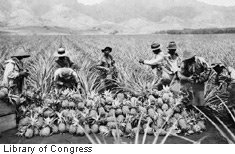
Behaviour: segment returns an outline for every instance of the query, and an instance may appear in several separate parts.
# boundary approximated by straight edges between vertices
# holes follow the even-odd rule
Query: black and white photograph
[[[69,154],[95,152],[95,148],[91,145],[105,144],[110,146],[119,144],[235,144],[235,0],[229,0],[0,0],[0,145],[0,153],[32,153],[64,153]],[[124,150],[120,146],[113,149],[113,151]],[[34,147],[33,143],[41,147]],[[156,150],[156,146],[151,146]]]

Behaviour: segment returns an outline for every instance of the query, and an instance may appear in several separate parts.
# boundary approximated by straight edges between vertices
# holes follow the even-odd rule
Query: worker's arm
[[[184,62],[182,63],[181,64],[179,71],[177,72],[177,76],[181,81],[186,82],[193,82],[192,76],[188,77],[184,75],[185,69],[185,63]]]
[[[208,80],[210,75],[211,69],[209,66],[209,65],[204,59],[200,58],[199,59],[199,63],[203,69],[203,73],[202,71],[199,75],[199,78],[197,82],[199,83],[203,83],[207,81]]]
[[[147,65],[152,66],[156,65],[163,61],[165,57],[163,56],[158,56],[154,59],[150,60],[145,60],[144,59],[143,64]]]
[[[10,79],[14,79],[18,77],[19,76],[19,72],[14,71],[15,64],[12,62],[8,62],[6,65],[4,73],[3,78],[2,84],[5,86],[8,86],[8,80]]]

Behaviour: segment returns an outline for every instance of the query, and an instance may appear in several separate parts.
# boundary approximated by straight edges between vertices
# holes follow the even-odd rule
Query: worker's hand
[[[21,72],[20,75],[25,76],[23,77],[28,77],[30,75],[28,70],[25,70]]]
[[[64,84],[63,82],[59,81],[57,81],[57,84],[61,86],[65,85]]]
[[[140,59],[139,62],[140,64],[144,64],[144,60],[142,59]]]
[[[192,82],[194,82],[194,78],[195,77],[191,76],[187,78],[188,82],[194,83]]]

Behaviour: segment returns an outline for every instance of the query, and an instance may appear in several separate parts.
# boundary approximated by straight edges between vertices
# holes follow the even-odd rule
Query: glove
[[[142,59],[140,59],[139,62],[140,64],[144,64],[144,60]]]

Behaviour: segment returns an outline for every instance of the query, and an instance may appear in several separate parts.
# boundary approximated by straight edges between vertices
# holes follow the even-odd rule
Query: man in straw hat
[[[112,55],[111,56],[112,48],[110,47],[105,47],[105,48],[100,51],[103,53],[103,54],[98,63],[99,64],[95,66],[98,71],[99,69],[100,76],[100,80],[105,80],[105,84],[106,90],[112,90],[112,88],[114,88],[113,82],[109,81],[112,80],[112,81],[116,79],[118,75],[117,70],[115,66],[115,62]]]
[[[10,93],[14,95],[19,95],[23,93],[24,80],[29,74],[28,70],[24,68],[22,60],[31,56],[22,48],[18,48],[16,52],[16,54],[12,55],[10,59],[5,62],[5,69],[3,77],[2,86],[8,88],[9,92]]]
[[[158,87],[158,90],[160,90],[164,88],[162,87],[170,84],[173,77],[173,73],[169,64],[170,64],[170,58],[169,60],[170,55],[165,55],[161,49],[161,45],[158,43],[154,43],[156,42],[152,43],[151,48],[154,54],[155,54],[155,58],[150,60],[139,60],[139,63],[146,65],[152,66],[150,67],[154,70],[155,70],[154,72],[156,76],[160,77],[160,79],[156,86]],[[167,64],[167,68],[166,66]]]
[[[183,56],[183,60],[181,64],[180,71],[178,72],[178,76],[181,81],[181,83],[186,83],[188,90],[191,86],[192,90],[192,92],[193,98],[192,105],[199,106],[204,106],[205,104],[204,98],[205,82],[208,80],[210,71],[209,66],[205,60],[204,59],[204,58],[196,56],[196,55],[189,51],[184,51]]]
[[[60,47],[56,53],[53,55],[57,58],[55,62],[56,62],[56,70],[54,74],[54,81],[57,89],[65,89],[69,88],[70,89],[74,89],[78,88],[78,85],[79,81],[77,73],[74,71],[79,69],[79,67],[77,65],[72,62],[68,56],[68,52],[62,47]]]

